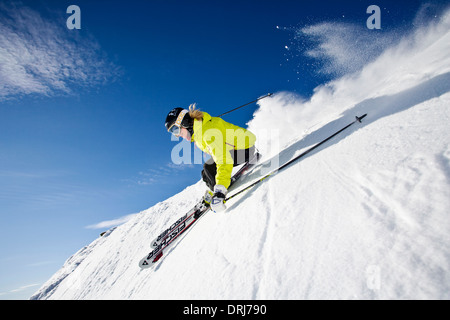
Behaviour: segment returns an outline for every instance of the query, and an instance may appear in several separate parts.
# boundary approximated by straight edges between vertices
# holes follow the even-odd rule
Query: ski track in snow
[[[276,213],[275,205],[273,199],[272,200],[271,183],[261,187],[265,189],[262,196],[264,200],[262,204],[265,210],[260,210],[258,214],[264,215],[265,222],[264,225],[266,226],[261,236],[258,252],[261,257],[260,266],[261,270],[257,274],[260,279],[255,281],[252,297],[252,299],[265,299],[266,295],[265,283],[267,275],[270,271],[270,264],[273,251],[273,247],[272,243],[273,239],[273,221],[277,217],[273,217]],[[258,219],[262,219],[259,216]]]
[[[55,275],[36,292],[32,299],[450,299],[450,219],[450,130],[450,13],[446,12],[438,23],[425,27],[402,39],[361,70],[317,88],[310,100],[306,101],[284,91],[262,101],[248,127],[260,137],[258,146],[264,156],[262,163],[235,185],[235,190],[263,176],[351,122],[356,115],[369,114],[361,123],[357,123],[287,168],[272,175],[263,182],[227,203],[228,209],[223,215],[209,212],[170,251],[153,270],[140,270],[137,264],[139,260],[151,250],[149,241],[191,208],[203,193],[205,186],[200,182],[141,213],[74,254]],[[264,135],[263,128],[276,127],[277,132]]]

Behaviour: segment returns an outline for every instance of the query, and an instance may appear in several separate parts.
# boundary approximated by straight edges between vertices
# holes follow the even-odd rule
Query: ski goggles
[[[175,122],[168,128],[168,132],[169,132],[175,136],[175,137],[179,137],[181,134],[181,123],[186,113],[188,113],[188,110],[182,110],[178,116]]]

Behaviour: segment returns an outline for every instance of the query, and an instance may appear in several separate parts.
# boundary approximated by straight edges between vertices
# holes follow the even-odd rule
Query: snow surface
[[[208,213],[154,269],[140,270],[138,261],[150,251],[150,240],[192,206],[203,193],[205,186],[201,181],[180,193],[142,212],[75,253],[54,276],[33,295],[31,299],[450,299],[450,44],[450,16],[447,11],[440,22],[423,28],[404,38],[361,70],[317,88],[311,99],[305,100],[291,93],[282,92],[262,101],[248,127],[259,136],[259,148],[265,156],[261,165],[239,184],[244,185],[288,160],[354,120],[354,116],[369,113],[362,123],[354,125],[298,162],[272,176],[257,186],[230,201],[226,213]]]

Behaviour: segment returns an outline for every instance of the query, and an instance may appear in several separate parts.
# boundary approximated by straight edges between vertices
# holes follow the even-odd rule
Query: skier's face
[[[181,128],[180,136],[186,140],[189,141],[191,141],[191,136],[188,130],[182,127]]]

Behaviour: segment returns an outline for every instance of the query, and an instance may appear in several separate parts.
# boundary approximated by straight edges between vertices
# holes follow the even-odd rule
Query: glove
[[[214,194],[210,205],[212,210],[215,212],[220,212],[225,211],[226,207],[224,203],[225,198],[228,191],[223,185],[215,185],[214,188]]]

